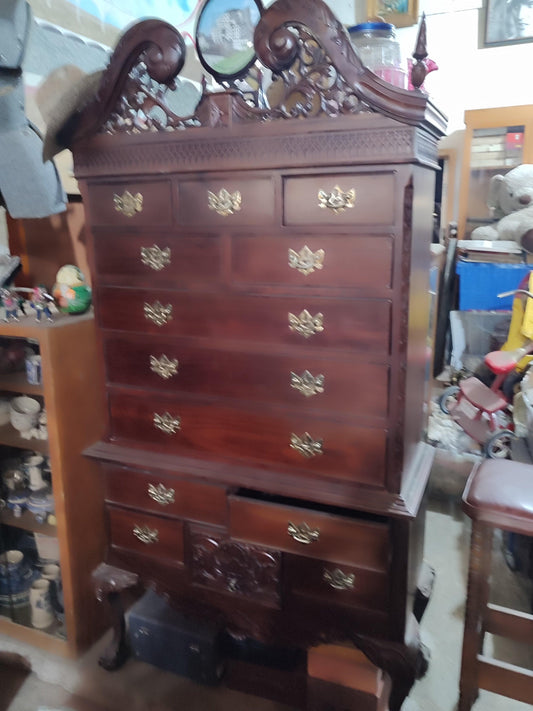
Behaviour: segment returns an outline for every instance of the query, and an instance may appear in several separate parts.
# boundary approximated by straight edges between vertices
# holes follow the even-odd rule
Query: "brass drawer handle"
[[[301,375],[299,375],[291,371],[290,376],[290,382],[291,388],[295,389],[307,398],[324,392],[325,375],[321,374],[314,376],[307,370],[304,370]]]
[[[303,522],[298,526],[289,521],[287,530],[288,534],[296,541],[306,545],[319,540],[320,534],[319,528],[311,529],[307,523]]]
[[[172,488],[166,488],[161,482],[156,486],[150,482],[148,485],[148,494],[150,498],[160,505],[165,506],[175,502],[175,490]]]
[[[307,339],[313,335],[324,331],[324,326],[323,324],[324,318],[322,313],[317,313],[314,317],[305,309],[297,316],[289,312],[288,316],[289,328],[292,331],[297,333]]]
[[[208,199],[208,206],[210,210],[215,210],[220,216],[229,216],[241,210],[242,198],[240,191],[236,191],[232,194],[224,188],[219,191],[218,195],[210,191],[207,191]]]
[[[153,421],[154,427],[160,430],[166,434],[174,434],[181,429],[181,421],[179,417],[177,418],[174,417],[167,412],[163,414],[154,413],[153,417]]]
[[[320,190],[318,192],[318,207],[329,209],[337,214],[347,209],[354,207],[356,196],[356,192],[353,188],[345,192],[337,184],[331,192]]]
[[[323,576],[324,581],[328,583],[333,588],[337,590],[348,590],[354,588],[355,580],[355,574],[346,574],[337,568],[333,570],[324,569]]]
[[[171,250],[167,247],[162,250],[160,247],[155,244],[151,247],[140,247],[141,262],[155,271],[160,271],[171,264]]]
[[[133,533],[138,540],[145,544],[151,544],[159,542],[158,529],[152,529],[145,525],[143,526],[135,525],[133,529]]]
[[[164,353],[160,358],[150,355],[150,370],[165,380],[169,379],[178,373],[179,361],[176,359],[169,359]]]
[[[291,433],[290,446],[293,449],[299,452],[303,457],[308,458],[323,454],[323,439],[314,440],[306,431],[301,438],[294,433]]]
[[[321,270],[323,267],[325,252],[322,248],[314,252],[306,245],[298,252],[289,248],[288,253],[288,263],[289,267],[297,270],[306,276],[317,270]]]
[[[114,193],[113,199],[115,210],[127,217],[132,217],[137,213],[142,211],[143,207],[143,195],[140,193],[132,194],[127,190],[120,196]]]
[[[146,319],[152,321],[155,325],[160,326],[164,325],[172,319],[172,314],[173,308],[171,304],[164,306],[158,301],[151,304],[144,302],[144,315]]]

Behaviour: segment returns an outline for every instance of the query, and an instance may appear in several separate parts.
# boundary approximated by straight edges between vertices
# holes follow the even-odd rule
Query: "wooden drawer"
[[[115,547],[122,548],[156,558],[167,559],[177,562],[183,562],[184,558],[183,529],[183,523],[177,520],[161,518],[141,512],[123,510],[109,505],[107,509],[108,514],[111,545]]]
[[[192,526],[189,535],[191,570],[191,578],[194,584],[251,599],[255,601],[278,602],[280,597],[281,556],[279,552],[242,542],[231,540],[225,531]]]
[[[177,238],[163,232],[150,232],[145,234],[100,232],[95,232],[94,239],[95,262],[99,283],[121,286],[143,286],[151,288],[181,288],[211,285],[220,280],[221,264],[220,241],[216,235],[202,236],[181,236]]]
[[[179,479],[113,465],[103,465],[106,479],[106,497],[109,502],[138,508],[150,512],[222,525],[226,524],[227,512],[226,492],[224,488]]]
[[[142,445],[156,451],[183,455],[205,455],[219,457],[226,461],[230,458],[245,459],[263,466],[285,469],[289,468],[320,475],[381,487],[385,485],[385,466],[387,434],[385,429],[367,427],[335,419],[288,411],[278,408],[261,408],[231,407],[207,400],[203,402],[153,395],[147,391],[140,393],[114,392],[110,394],[111,436],[131,446]],[[313,445],[305,441],[309,435],[313,440],[322,441],[322,454],[313,449]],[[297,448],[294,436],[303,439],[304,449]],[[167,423],[174,432],[162,432],[161,426],[167,429]]]
[[[389,577],[386,572],[297,556],[288,555],[285,561],[284,568],[288,589],[294,594],[314,597],[323,600],[326,605],[333,605],[338,604],[382,610],[387,610]]]
[[[232,235],[232,279],[237,283],[254,285],[258,284],[289,285],[307,287],[350,287],[375,291],[391,288],[394,240],[390,235],[362,236],[345,235],[273,237]]]
[[[248,296],[242,297],[226,294],[198,294],[156,290],[147,291],[108,287],[97,289],[101,326],[106,329],[132,331],[163,336],[186,336],[227,340],[241,340],[315,348],[357,349],[364,352],[388,353],[390,346],[391,303],[387,300],[373,299],[340,299],[312,297],[297,298]],[[166,313],[165,322],[160,325],[152,320],[162,307]],[[320,322],[318,328],[311,326],[304,336],[298,329],[303,322],[305,328],[316,320]],[[147,311],[152,313],[152,319],[148,317]]]
[[[389,542],[388,527],[386,523],[371,521],[364,519],[353,519],[304,508],[267,502],[232,495],[229,499],[230,511],[230,533],[233,538],[272,547],[286,552],[330,562],[342,563],[366,568],[384,573],[388,570]]]
[[[279,219],[275,220],[274,195],[274,186],[271,178],[254,178],[243,177],[239,178],[217,180],[210,178],[179,182],[178,186],[180,209],[179,216],[181,224],[188,225],[216,226],[231,229],[236,226],[245,225],[263,225],[275,222],[279,223]],[[233,205],[231,214],[222,214],[215,209],[209,207],[211,194],[211,205],[217,197],[220,203],[221,191],[225,191],[235,199],[228,202],[222,200],[221,210],[228,205]],[[240,202],[238,197],[240,193]]]
[[[387,226],[395,223],[394,215],[395,205],[394,194],[395,180],[393,171],[381,173],[355,173],[285,177],[283,181],[284,209],[284,225],[322,225]],[[353,207],[335,211],[327,207],[321,207],[320,193],[331,194],[338,188],[344,193],[355,191]],[[379,208],[375,207],[379,201]]]
[[[353,357],[321,358],[299,353],[283,356],[236,352],[227,350],[195,347],[183,339],[166,339],[149,342],[146,338],[134,335],[112,334],[104,340],[108,382],[154,389],[167,392],[196,394],[299,406],[306,412],[315,410],[348,414],[364,412],[366,417],[386,417],[388,412],[388,397],[389,369],[387,365],[358,360]]]
[[[127,226],[134,229],[140,226],[159,226],[170,225],[172,221],[172,193],[170,180],[160,180],[158,181],[134,181],[92,184],[89,188],[89,196],[91,219],[91,225]],[[132,203],[132,197],[137,199],[137,208],[128,209]]]

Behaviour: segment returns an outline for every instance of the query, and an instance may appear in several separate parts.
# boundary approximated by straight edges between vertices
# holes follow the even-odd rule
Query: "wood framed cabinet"
[[[98,571],[98,592],[108,591],[114,606],[121,579],[157,585],[180,610],[222,626],[229,637],[302,650],[322,640],[352,640],[395,679],[390,709],[398,709],[422,665],[413,605],[422,558],[424,494],[434,452],[423,442],[433,201],[438,142],[446,120],[422,93],[402,91],[380,80],[361,64],[343,27],[320,0],[280,0],[265,11],[255,30],[256,55],[275,78],[267,91],[272,106],[234,91],[205,92],[193,117],[179,117],[159,99],[165,93],[152,82],[170,82],[180,68],[185,46],[178,32],[163,22],[137,24],[119,43],[97,96],[69,122],[70,143],[91,232],[89,247],[102,358],[106,368],[107,434],[87,450],[101,464],[106,480],[105,508],[109,538],[106,566]]]
[[[0,467],[3,473],[0,518],[0,542],[3,552],[23,549],[25,570],[31,570],[33,581],[42,576],[43,566],[58,563],[60,567],[60,605],[65,611],[43,629],[33,627],[31,609],[21,598],[3,605],[0,617],[0,631],[39,647],[67,656],[75,656],[95,640],[104,628],[101,612],[97,614],[90,573],[104,553],[104,532],[101,500],[103,493],[98,470],[93,462],[82,456],[82,450],[102,433],[103,409],[99,363],[96,351],[95,325],[92,314],[73,316],[59,314],[51,321],[36,322],[31,314],[16,321],[0,323],[0,340],[3,358],[13,345],[32,350],[41,356],[41,384],[30,384],[23,369],[0,374],[0,392],[7,401],[22,394],[37,400],[47,415],[48,439],[26,438],[8,422],[0,426]],[[53,515],[39,515],[24,502],[18,511],[9,505],[8,466],[24,472],[22,455],[34,452],[43,455],[49,462],[49,472],[54,504]],[[27,494],[31,493],[28,479],[21,487]]]
[[[533,106],[528,105],[465,111],[465,135],[461,174],[459,205],[459,239],[468,239],[473,229],[478,226],[490,223],[492,218],[487,203],[490,179],[495,175],[502,174],[523,163],[533,163]]]

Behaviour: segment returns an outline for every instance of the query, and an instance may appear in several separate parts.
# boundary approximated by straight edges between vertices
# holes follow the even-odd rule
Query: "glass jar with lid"
[[[402,88],[407,88],[407,75],[402,61],[400,47],[394,31],[394,25],[383,22],[366,22],[347,28],[354,47],[363,64],[378,76],[393,85]]]

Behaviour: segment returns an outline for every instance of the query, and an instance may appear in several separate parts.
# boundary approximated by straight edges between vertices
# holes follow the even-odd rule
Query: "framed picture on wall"
[[[487,47],[533,41],[533,0],[485,0],[484,5],[485,22],[484,27],[484,46]]]
[[[398,27],[407,27],[418,23],[418,0],[367,0],[367,15],[369,19],[381,18],[386,22],[390,23]]]

